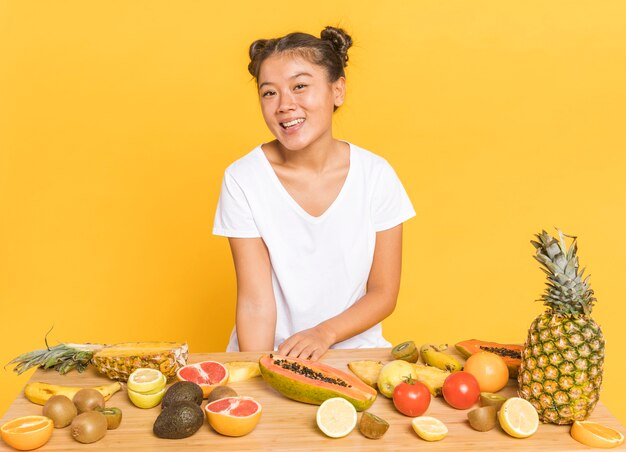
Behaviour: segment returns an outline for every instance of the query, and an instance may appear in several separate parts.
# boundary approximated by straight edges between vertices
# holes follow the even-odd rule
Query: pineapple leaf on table
[[[529,401],[536,409],[542,422],[560,424],[570,424],[577,420],[584,420],[590,415],[598,401],[603,375],[604,351],[605,343],[600,326],[591,318],[591,312],[596,299],[589,283],[589,274],[583,279],[585,269],[579,270],[577,238],[564,234],[558,229],[558,239],[543,231],[531,242],[536,251],[534,258],[542,265],[541,269],[547,274],[546,288],[540,299],[548,309],[544,313],[535,318],[530,327],[524,349],[518,379],[519,395]],[[573,240],[568,249],[565,242],[565,236]]]

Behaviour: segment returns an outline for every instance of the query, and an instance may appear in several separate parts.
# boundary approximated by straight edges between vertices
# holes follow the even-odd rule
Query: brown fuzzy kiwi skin
[[[477,408],[468,412],[468,420],[471,427],[475,430],[482,432],[488,431],[494,428],[497,424],[496,411],[495,407],[491,406],[485,406],[483,407]]]
[[[219,399],[227,397],[237,397],[238,393],[233,389],[229,386],[223,385],[224,386],[219,386],[213,389],[207,398],[207,404]]]

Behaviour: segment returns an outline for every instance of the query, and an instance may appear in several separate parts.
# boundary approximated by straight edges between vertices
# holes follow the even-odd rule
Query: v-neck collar
[[[320,222],[330,214],[337,204],[339,204],[345,193],[349,184],[354,165],[354,147],[351,142],[343,141],[349,145],[349,166],[348,171],[342,186],[337,196],[321,215],[314,216],[307,212],[291,195],[283,185],[264,152],[261,145],[257,146],[257,151],[260,155],[263,165],[269,173],[271,179],[278,189],[297,213],[308,221],[314,223]]]

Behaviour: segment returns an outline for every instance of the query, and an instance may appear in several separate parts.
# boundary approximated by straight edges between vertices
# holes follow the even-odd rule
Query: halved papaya
[[[260,357],[259,366],[262,377],[270,386],[288,398],[305,403],[319,405],[329,398],[341,397],[349,401],[359,412],[368,409],[376,399],[377,391],[354,376],[325,364],[319,362],[295,358],[291,358],[270,354]]]
[[[524,346],[517,344],[502,344],[494,342],[489,342],[473,339],[460,342],[455,345],[456,349],[466,358],[480,351],[487,351],[497,354],[503,358],[509,370],[509,378],[517,378],[518,373],[521,362],[521,356]]]

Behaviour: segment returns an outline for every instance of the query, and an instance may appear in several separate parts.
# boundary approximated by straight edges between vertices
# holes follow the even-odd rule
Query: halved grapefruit
[[[260,420],[262,409],[261,405],[251,397],[245,397],[228,397],[217,400],[206,405],[205,409],[208,421],[212,428],[221,434],[228,436],[242,436],[251,432],[256,426]]]
[[[207,398],[210,393],[215,387],[227,384],[229,373],[226,367],[221,363],[214,361],[205,361],[193,364],[189,364],[180,368],[177,372],[177,378],[181,381],[189,381],[198,384],[202,389],[204,398]]]

